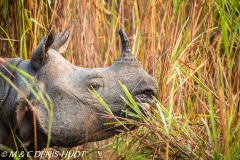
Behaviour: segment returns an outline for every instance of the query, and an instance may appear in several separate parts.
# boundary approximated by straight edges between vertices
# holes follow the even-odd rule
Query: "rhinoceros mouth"
[[[135,101],[139,102],[144,108],[145,109],[149,111],[150,111],[150,106],[153,106],[154,105],[154,101],[153,97],[157,94],[153,93],[155,92],[151,90],[146,90],[140,93],[135,96]]]
[[[147,103],[151,105],[155,104],[154,103],[154,99],[153,98],[155,95],[154,91],[150,90],[151,89],[147,89],[141,92],[136,94],[135,96],[135,100],[140,103]]]
[[[144,109],[140,108],[140,109],[144,114],[145,110],[144,112],[145,109],[149,111],[150,110],[150,106],[153,106],[154,102],[153,96],[154,97],[156,95],[154,91],[150,89],[146,89],[146,90],[139,92],[134,93],[136,94],[132,94],[133,97],[135,101],[141,104]],[[126,115],[126,113],[122,111],[126,109],[127,109],[131,111],[133,111],[130,106],[126,105],[123,110],[120,110],[112,113],[116,116],[122,117],[126,117],[131,118],[131,116]]]

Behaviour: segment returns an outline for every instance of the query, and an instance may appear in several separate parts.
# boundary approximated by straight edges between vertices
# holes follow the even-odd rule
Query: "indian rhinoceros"
[[[23,94],[18,93],[4,78],[0,76],[0,104],[1,108],[0,115],[0,143],[8,146],[13,147],[13,139],[11,136],[11,132],[17,124],[14,134],[18,137],[15,141],[22,141],[21,145],[25,145],[29,150],[33,150],[34,144],[34,124],[36,124],[37,150],[40,150],[46,147],[50,121],[50,114],[46,105],[53,107],[53,119],[52,123],[50,145],[54,145],[62,147],[71,147],[88,142],[103,140],[111,137],[118,132],[112,125],[104,125],[105,123],[114,120],[103,117],[96,113],[105,114],[105,109],[93,95],[88,91],[94,89],[106,103],[109,107],[114,115],[121,116],[122,111],[126,106],[120,95],[125,95],[119,83],[119,81],[125,85],[133,97],[143,102],[152,102],[157,89],[156,81],[148,74],[144,70],[141,64],[132,54],[126,33],[120,28],[119,33],[122,44],[122,52],[119,58],[115,60],[111,66],[106,68],[83,68],[73,65],[61,55],[66,49],[70,38],[75,27],[75,22],[55,37],[54,30],[51,30],[39,44],[33,52],[31,59],[27,60],[23,60],[19,58],[9,59],[5,58],[5,61],[17,67],[26,72],[34,78],[34,83],[29,80],[27,84],[20,75],[14,69],[10,68],[4,63],[0,64],[0,72],[10,79],[11,81]],[[42,92],[43,98],[36,98],[28,85],[33,86],[32,90],[36,90],[40,94]],[[35,115],[36,123],[34,123],[34,115]]]

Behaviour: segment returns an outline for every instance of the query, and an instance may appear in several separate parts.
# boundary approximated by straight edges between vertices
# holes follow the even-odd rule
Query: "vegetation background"
[[[77,26],[67,51],[63,56],[74,64],[83,67],[107,67],[117,58],[121,51],[118,30],[123,27],[128,35],[135,56],[142,62],[144,69],[158,81],[158,93],[156,99],[156,103],[148,117],[141,116],[142,122],[132,122],[139,126],[137,130],[126,132],[109,140],[87,144],[71,149],[75,150],[83,150],[88,152],[82,159],[221,159],[240,159],[240,42],[240,0],[234,0],[119,0],[40,0],[36,1],[26,0],[0,0],[0,57],[20,57],[24,59],[29,59],[34,49],[43,37],[50,25],[55,25],[59,33],[76,18]]]

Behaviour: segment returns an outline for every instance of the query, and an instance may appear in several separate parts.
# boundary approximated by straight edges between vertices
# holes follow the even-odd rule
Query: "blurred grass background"
[[[67,51],[63,56],[76,65],[83,67],[108,67],[118,57],[121,51],[121,46],[117,32],[120,28],[124,28],[128,35],[135,56],[142,62],[144,69],[158,81],[158,90],[156,106],[152,109],[148,121],[144,120],[140,125],[139,129],[121,135],[106,141],[91,143],[76,148],[90,151],[85,159],[179,159],[240,159],[240,69],[240,0],[198,0],[194,1],[188,0],[101,0],[40,0],[36,1],[26,0],[0,0],[0,57],[20,57],[24,59],[29,59],[34,49],[43,37],[50,25],[55,25],[58,33],[62,30],[76,18],[77,26]]]

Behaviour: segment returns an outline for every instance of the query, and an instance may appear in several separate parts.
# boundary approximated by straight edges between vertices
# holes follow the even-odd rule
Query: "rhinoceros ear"
[[[57,35],[54,41],[52,48],[59,52],[60,53],[64,53],[66,50],[68,45],[73,32],[75,29],[76,24],[76,20],[74,20],[73,23],[66,27],[66,29],[65,29],[60,33]]]
[[[32,68],[36,71],[38,70],[42,62],[44,62],[47,58],[47,52],[52,45],[54,41],[55,36],[54,27],[55,29],[54,25],[53,28],[52,26],[49,32],[41,41],[33,52],[31,60],[31,64]]]

